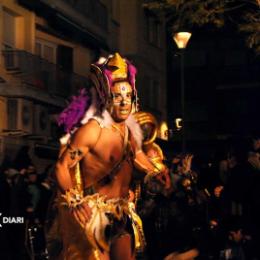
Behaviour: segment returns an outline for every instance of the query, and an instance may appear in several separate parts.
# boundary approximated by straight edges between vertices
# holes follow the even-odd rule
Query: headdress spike
[[[109,59],[107,65],[111,71],[111,76],[113,81],[119,80],[122,79],[126,79],[128,75],[127,74],[127,64],[125,60],[121,57],[119,53],[115,53],[113,57]]]

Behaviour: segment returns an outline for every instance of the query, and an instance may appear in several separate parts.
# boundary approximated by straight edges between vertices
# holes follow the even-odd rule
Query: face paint
[[[120,83],[116,83],[112,89],[113,104],[115,105],[119,105],[123,102],[126,104],[132,104],[132,90],[130,85],[129,87],[129,83],[125,82],[118,82]]]
[[[129,114],[131,113],[132,105],[132,90],[131,86],[128,82],[124,81],[122,82],[116,82],[111,89],[112,99],[111,110],[111,114],[114,120],[117,121],[122,121],[128,118]]]

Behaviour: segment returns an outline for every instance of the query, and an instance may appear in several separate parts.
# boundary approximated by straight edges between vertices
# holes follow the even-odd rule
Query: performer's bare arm
[[[60,189],[64,192],[73,188],[73,184],[71,178],[69,170],[73,167],[88,153],[90,149],[94,147],[98,140],[100,133],[101,129],[99,125],[95,120],[91,120],[86,124],[79,128],[72,139],[70,143],[61,154],[59,159],[56,165],[56,176]],[[90,219],[91,215],[91,211],[87,204],[88,203],[83,203],[78,206],[72,209],[72,213],[76,220],[82,225],[83,225]]]
[[[141,171],[145,173],[149,177],[157,173],[159,174],[156,177],[158,180],[164,184],[165,184],[166,188],[168,187],[169,183],[168,169],[166,167],[163,169],[159,169],[152,163],[144,152],[140,149],[137,149],[135,153],[135,158],[134,163],[136,168]]]
[[[134,163],[136,168],[141,171],[145,173],[153,172],[155,169],[154,165],[151,163],[147,156],[143,151],[143,150],[140,149],[135,152],[135,156]]]
[[[73,186],[69,171],[69,169],[75,166],[89,151],[97,142],[101,129],[98,123],[94,120],[90,120],[88,123],[80,127],[76,132],[71,141],[67,146],[60,156],[58,161],[56,164],[56,175],[58,183],[60,187],[63,192],[69,189],[73,188]]]

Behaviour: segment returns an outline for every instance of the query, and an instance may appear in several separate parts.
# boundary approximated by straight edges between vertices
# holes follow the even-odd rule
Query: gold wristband
[[[84,199],[83,198],[83,191],[78,191],[78,189],[74,188],[70,188],[72,189],[67,190],[64,195],[60,195],[65,199],[66,202],[64,203],[70,208],[75,208],[79,205],[83,203]]]

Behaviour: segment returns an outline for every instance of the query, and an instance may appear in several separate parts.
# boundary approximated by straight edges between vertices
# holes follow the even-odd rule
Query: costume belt
[[[140,218],[135,211],[134,204],[126,199],[118,198],[107,199],[107,196],[96,193],[92,195],[88,195],[83,198],[83,201],[86,202],[91,209],[92,213],[90,220],[86,224],[80,223],[81,226],[84,230],[86,236],[89,241],[94,248],[99,250],[108,252],[112,241],[111,238],[107,237],[106,229],[109,225],[113,225],[113,223],[109,217],[111,214],[115,220],[121,221],[126,215],[130,219],[132,226],[134,236],[135,240],[135,250],[143,250],[145,246],[145,240],[142,226],[142,222]]]

